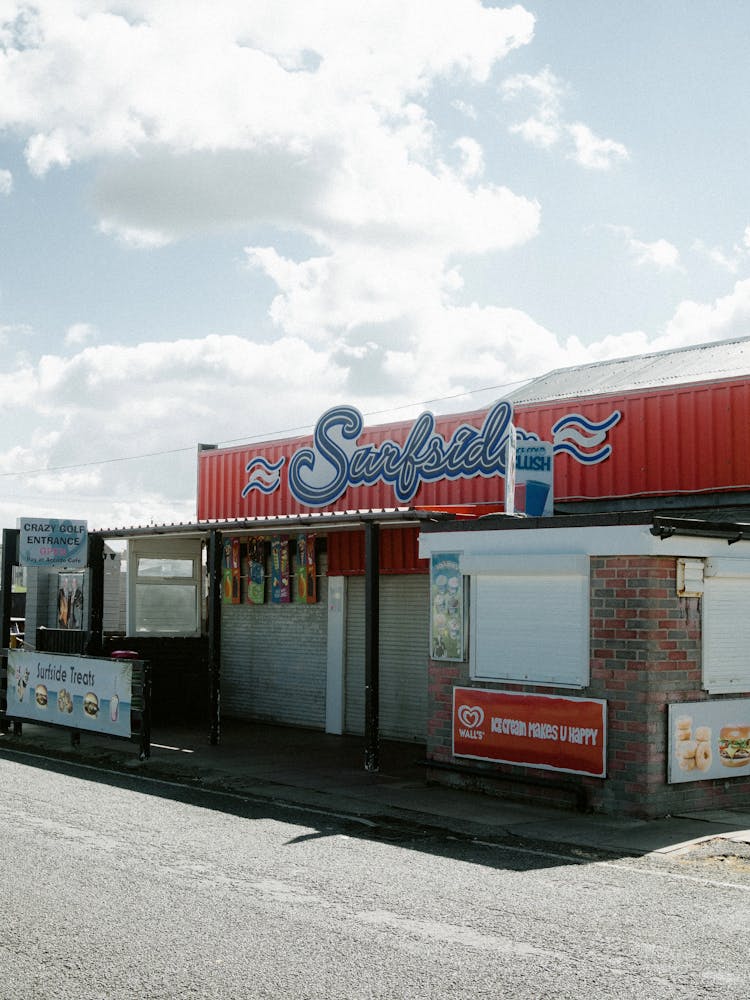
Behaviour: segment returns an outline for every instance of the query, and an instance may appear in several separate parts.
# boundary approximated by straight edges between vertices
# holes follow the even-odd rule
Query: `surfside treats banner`
[[[600,777],[606,777],[606,702],[601,700],[525,694],[474,688],[454,688],[453,725],[453,754],[457,756]]]
[[[130,738],[132,734],[130,717],[132,682],[132,662],[12,649],[8,654],[7,712],[9,717]]]
[[[673,704],[669,706],[669,741],[668,754],[670,783],[750,776],[750,699],[730,699],[711,702]]]

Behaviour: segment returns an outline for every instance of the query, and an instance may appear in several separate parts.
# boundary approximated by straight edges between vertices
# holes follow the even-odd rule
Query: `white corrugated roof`
[[[615,393],[646,388],[664,387],[735,378],[750,374],[750,337],[734,340],[717,342],[556,370],[533,380],[507,397],[513,404],[520,404]]]

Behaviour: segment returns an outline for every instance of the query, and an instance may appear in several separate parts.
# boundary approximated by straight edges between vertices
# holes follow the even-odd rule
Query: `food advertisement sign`
[[[668,722],[669,732],[669,783],[750,776],[750,700],[730,699],[711,702],[669,704]]]
[[[537,695],[473,688],[454,688],[453,723],[453,752],[455,756],[598,777],[606,777],[606,701],[547,695]]]
[[[30,517],[18,519],[19,539],[19,561],[22,566],[42,567],[47,566],[64,566],[83,569],[87,566],[87,547],[88,541],[87,522],[67,519]]]
[[[131,737],[132,662],[11,649],[8,653],[7,717],[109,734],[127,738]]]
[[[430,631],[431,643],[430,656],[436,660],[461,661],[465,659],[464,596],[463,577],[459,568],[459,555],[455,553],[434,553],[431,558],[430,577]]]

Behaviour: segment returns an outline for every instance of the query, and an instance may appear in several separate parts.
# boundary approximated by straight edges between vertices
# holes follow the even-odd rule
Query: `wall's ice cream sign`
[[[453,754],[457,756],[602,777],[606,776],[606,701],[547,695],[534,695],[475,688],[454,688],[453,725]]]

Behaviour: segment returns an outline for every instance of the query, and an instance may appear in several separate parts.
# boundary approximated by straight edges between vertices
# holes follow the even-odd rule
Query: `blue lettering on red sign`
[[[511,404],[501,401],[491,408],[479,430],[467,424],[460,425],[447,442],[435,429],[435,417],[430,413],[422,413],[414,423],[403,445],[387,440],[379,444],[356,445],[363,428],[363,416],[353,407],[343,406],[332,408],[321,417],[315,428],[312,447],[299,449],[290,460],[288,478],[290,491],[297,501],[310,506],[321,507],[333,503],[349,488],[355,486],[371,486],[380,481],[392,485],[398,502],[406,503],[413,498],[422,483],[445,479],[488,477],[505,474],[507,446],[512,416]]]
[[[288,482],[290,493],[299,503],[313,507],[323,507],[334,503],[351,487],[372,486],[379,482],[391,484],[398,502],[404,505],[412,500],[423,483],[481,477],[505,476],[512,423],[512,406],[502,399],[489,409],[480,429],[465,423],[460,425],[447,441],[437,430],[434,414],[422,413],[413,424],[403,445],[388,439],[379,444],[356,444],[364,428],[363,416],[352,406],[337,406],[324,413],[315,426],[312,446],[298,449],[288,461]],[[553,426],[554,454],[564,452],[583,464],[596,464],[610,456],[612,448],[606,441],[608,432],[620,420],[621,412],[615,411],[602,421],[591,421],[578,414],[569,414]],[[257,456],[246,465],[247,481],[242,491],[243,498],[255,489],[267,495],[280,488],[284,458],[273,464]],[[519,429],[519,440],[532,442],[539,437]],[[538,469],[537,458],[526,458],[529,468]]]

